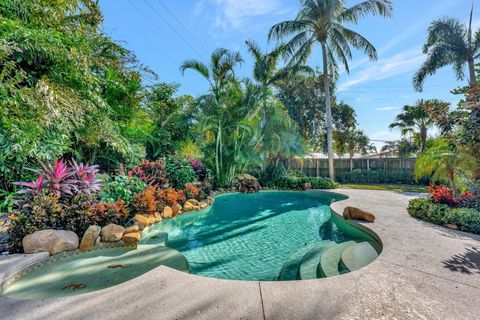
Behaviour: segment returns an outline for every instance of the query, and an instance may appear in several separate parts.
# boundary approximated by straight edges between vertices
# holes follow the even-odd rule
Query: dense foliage
[[[416,218],[440,225],[452,224],[457,226],[459,230],[480,234],[480,211],[474,208],[453,208],[446,204],[435,203],[431,198],[418,198],[411,200],[407,209],[410,215]]]
[[[355,170],[343,173],[344,174],[339,175],[338,180],[341,183],[367,184],[384,183],[395,183],[412,184],[416,182],[410,171],[393,171],[391,172],[383,169],[365,170],[359,169],[355,169]]]
[[[311,189],[332,189],[336,188],[336,184],[331,181],[330,179],[321,177],[309,177],[297,170],[287,170],[281,166],[280,167],[274,166],[269,166],[260,176],[259,182],[262,186],[267,187],[280,189],[303,190],[306,188],[306,184],[310,184]]]

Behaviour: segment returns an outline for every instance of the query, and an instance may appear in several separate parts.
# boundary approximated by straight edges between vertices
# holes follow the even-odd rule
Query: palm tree
[[[368,154],[369,152],[376,151],[376,147],[370,143],[370,140],[366,134],[361,130],[353,128],[351,128],[345,131],[335,131],[335,145],[337,153],[341,154],[348,153],[350,161],[350,170],[353,171],[353,157],[355,153],[360,153],[364,155]]]
[[[210,93],[200,97],[199,103],[202,108],[204,115],[201,126],[204,132],[213,132],[214,138],[215,139],[213,157],[214,161],[213,165],[215,169],[215,176],[220,186],[226,186],[231,179],[227,175],[224,158],[225,154],[224,144],[226,132],[239,123],[237,122],[232,123],[231,118],[232,114],[240,110],[232,111],[232,99],[238,98],[239,83],[235,76],[235,67],[244,62],[239,52],[233,52],[223,48],[219,48],[214,51],[211,56],[209,65],[194,59],[187,60],[179,67],[182,74],[188,69],[194,70],[204,77],[210,83]],[[250,97],[250,90],[247,95]]]
[[[400,128],[402,136],[410,133],[420,138],[421,152],[424,152],[426,148],[426,144],[428,136],[428,130],[433,127],[435,122],[429,114],[427,110],[431,106],[443,104],[443,102],[436,100],[422,100],[424,99],[418,101],[414,106],[405,105],[402,112],[396,116],[395,121],[388,126],[391,128]]]
[[[350,46],[364,51],[371,60],[375,60],[377,56],[376,50],[368,40],[358,33],[344,26],[348,23],[356,23],[362,18],[369,14],[387,17],[391,15],[392,9],[392,4],[390,0],[371,0],[363,1],[351,7],[346,8],[346,0],[300,0],[300,10],[295,20],[281,22],[273,26],[269,33],[269,39],[275,39],[280,42],[289,36],[293,37],[284,45],[285,51],[285,57],[290,59],[290,66],[304,64],[311,54],[313,45],[319,43],[322,51],[323,75],[323,82],[325,95],[329,173],[330,178],[334,180],[333,153],[333,125],[331,108],[330,85],[330,75],[337,70],[337,64],[335,58],[339,59],[349,73],[348,62],[352,55]]]
[[[473,33],[472,27],[473,9],[473,5],[470,14],[470,18],[468,26],[461,23],[456,19],[447,17],[433,21],[428,30],[428,37],[423,49],[424,53],[427,54],[427,58],[421,67],[414,76],[413,81],[414,88],[418,91],[422,91],[424,82],[426,77],[435,74],[437,70],[448,65],[452,65],[457,78],[462,81],[465,78],[464,69],[466,63],[468,65],[469,75],[469,83],[471,87],[477,87],[477,81],[475,75],[475,59],[480,58],[480,29]]]
[[[208,81],[210,85],[210,89],[214,94],[217,99],[219,99],[221,92],[225,87],[235,76],[234,69],[236,67],[244,62],[239,52],[230,50],[223,48],[218,48],[211,54],[209,66],[199,60],[191,59],[184,61],[180,68],[182,75],[188,69],[196,71]]]
[[[248,50],[255,60],[254,64],[253,75],[254,80],[258,83],[261,88],[262,111],[263,115],[261,124],[262,140],[268,133],[264,130],[267,128],[270,117],[270,111],[274,111],[275,107],[274,106],[270,107],[267,105],[269,104],[268,100],[272,93],[272,87],[281,81],[286,79],[291,75],[297,72],[313,72],[310,67],[303,66],[299,66],[296,68],[285,68],[277,69],[278,62],[283,50],[283,46],[279,46],[269,53],[264,53],[256,42],[251,40],[247,40],[246,43]],[[262,156],[264,163],[266,159],[266,152],[264,152]]]
[[[473,157],[466,152],[455,148],[448,144],[446,140],[442,139],[436,139],[432,144],[417,160],[415,168],[415,175],[417,179],[430,175],[433,182],[440,181],[448,181],[453,192],[456,192],[455,177],[456,173],[460,172],[472,174],[475,169],[475,161]]]

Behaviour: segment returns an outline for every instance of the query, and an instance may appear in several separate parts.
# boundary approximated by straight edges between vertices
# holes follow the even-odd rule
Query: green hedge
[[[401,170],[393,172],[381,169],[375,169],[369,170],[355,169],[355,170],[338,175],[338,182],[342,183],[365,184],[392,183],[413,184],[417,183],[412,175],[410,171]],[[423,184],[428,181],[419,181]]]
[[[274,187],[282,189],[289,189],[300,190],[304,188],[305,183],[311,183],[312,189],[332,189],[336,187],[336,184],[331,181],[330,179],[321,177],[308,177],[302,173],[297,171],[289,171],[283,176],[278,177],[272,181],[270,187]]]
[[[407,210],[412,217],[413,217],[443,226],[447,224],[454,224],[458,226],[459,230],[480,234],[480,211],[472,208],[452,208],[445,204],[438,204],[433,202],[431,198],[417,198],[410,200]]]

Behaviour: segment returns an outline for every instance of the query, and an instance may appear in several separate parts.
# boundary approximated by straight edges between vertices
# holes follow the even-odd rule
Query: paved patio
[[[336,211],[341,213],[346,205],[353,205],[374,213],[377,218],[375,223],[366,225],[378,234],[383,241],[384,249],[379,258],[368,266],[358,271],[332,278],[302,281],[278,282],[251,282],[210,279],[183,273],[164,267],[160,267],[132,280],[111,288],[66,298],[37,301],[17,301],[0,295],[0,318],[5,319],[242,319],[441,319],[480,319],[480,236],[446,229],[413,219],[405,212],[408,201],[413,196],[394,192],[339,189],[334,191],[351,197],[331,206]]]

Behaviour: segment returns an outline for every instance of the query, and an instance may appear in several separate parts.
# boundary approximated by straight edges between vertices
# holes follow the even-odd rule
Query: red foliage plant
[[[135,212],[141,214],[155,214],[158,210],[159,201],[158,201],[156,196],[157,190],[154,186],[148,186],[145,190],[140,193],[133,196],[133,202],[132,204]]]
[[[200,196],[202,192],[199,188],[192,184],[186,184],[185,187],[185,192],[186,196],[190,199],[198,199]]]
[[[445,186],[440,186],[430,185],[428,188],[429,194],[430,192],[432,198],[435,203],[446,204],[452,207],[463,206],[471,200],[475,198],[475,194],[469,191],[465,192],[459,197],[456,196],[451,189]]]
[[[146,160],[142,160],[142,162],[135,168],[129,171],[128,174],[130,176],[137,176],[141,180],[151,186],[158,187],[166,187],[168,184],[168,176],[165,170],[165,162],[161,160],[153,161]]]
[[[176,190],[172,188],[168,188],[165,192],[166,196],[166,203],[170,206],[172,206],[178,203],[184,203],[186,200],[185,192],[182,190]]]
[[[129,217],[129,212],[127,207],[123,200],[121,200],[114,203],[104,202],[98,203],[94,205],[88,210],[87,215],[89,216],[90,220],[98,224],[103,225],[111,223],[121,224]]]

